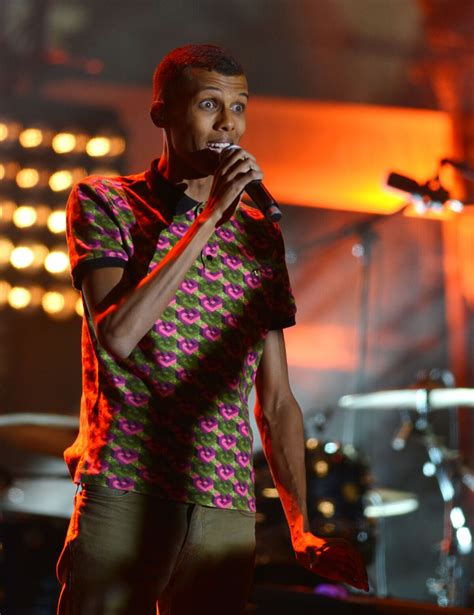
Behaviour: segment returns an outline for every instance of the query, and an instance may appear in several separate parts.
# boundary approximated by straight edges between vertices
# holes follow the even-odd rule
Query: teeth
[[[222,143],[218,142],[212,143],[212,142],[207,144],[209,149],[214,149],[220,151],[230,146],[230,143]]]

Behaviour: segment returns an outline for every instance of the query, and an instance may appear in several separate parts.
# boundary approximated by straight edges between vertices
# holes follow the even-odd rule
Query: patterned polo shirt
[[[252,460],[252,437],[248,413],[248,402],[268,330],[294,325],[295,307],[284,259],[284,247],[279,227],[265,219],[259,211],[241,203],[232,218],[213,233],[162,315],[125,360],[117,358],[98,343],[85,305],[82,334],[83,388],[79,437],[64,454],[74,480],[144,493],[214,507],[255,511]],[[186,232],[199,212],[199,205],[158,174],[156,160],[147,173],[111,178],[89,176],[74,187],[67,205],[67,236],[74,287],[80,290],[84,275],[94,267],[124,267],[124,289],[133,287],[156,266]]]

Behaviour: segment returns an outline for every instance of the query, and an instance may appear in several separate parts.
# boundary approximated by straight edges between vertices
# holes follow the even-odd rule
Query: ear
[[[158,127],[164,128],[166,125],[166,120],[164,108],[164,101],[160,100],[155,100],[157,101],[153,101],[150,111],[150,115],[152,120],[154,124]]]

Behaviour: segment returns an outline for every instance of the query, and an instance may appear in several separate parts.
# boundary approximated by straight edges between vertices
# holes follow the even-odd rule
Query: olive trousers
[[[198,615],[239,615],[243,612],[252,581],[255,549],[255,513],[235,510],[224,510],[166,500],[153,496],[84,484],[82,490],[76,495],[75,504],[64,547],[57,564],[57,574],[62,587],[58,608],[58,615]]]

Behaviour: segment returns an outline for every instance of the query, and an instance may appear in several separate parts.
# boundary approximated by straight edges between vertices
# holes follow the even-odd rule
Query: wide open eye
[[[213,110],[216,109],[217,105],[215,100],[213,99],[205,99],[199,103],[199,107],[203,109],[209,110]]]

